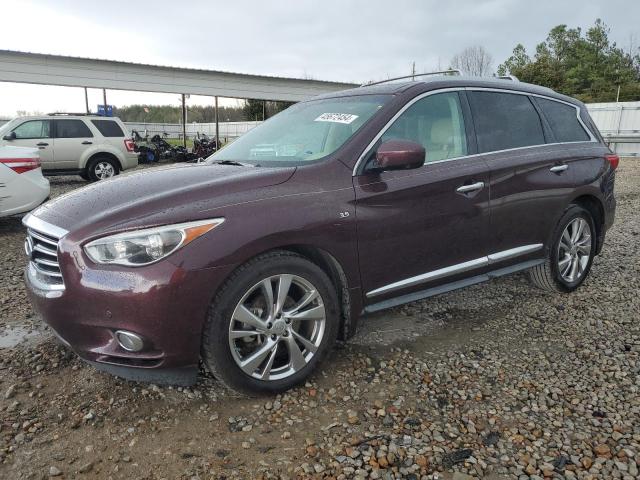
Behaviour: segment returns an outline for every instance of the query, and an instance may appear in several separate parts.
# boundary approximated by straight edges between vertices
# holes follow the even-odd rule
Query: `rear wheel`
[[[299,255],[288,252],[274,252],[256,258],[238,269],[225,284],[212,303],[203,336],[202,352],[205,365],[227,387],[247,393],[284,391],[305,380],[331,348],[337,336],[339,314],[336,293],[330,280],[320,268]]]
[[[110,158],[106,157],[97,157],[90,161],[87,166],[87,175],[91,181],[96,181],[111,178],[119,173],[119,168],[116,162]]]
[[[547,260],[542,264],[532,268],[530,272],[530,278],[535,285],[545,290],[551,291],[570,292],[578,288],[585,280],[590,270],[596,250],[596,231],[595,224],[590,212],[577,205],[571,205],[564,214],[558,224],[554,233],[552,245]]]

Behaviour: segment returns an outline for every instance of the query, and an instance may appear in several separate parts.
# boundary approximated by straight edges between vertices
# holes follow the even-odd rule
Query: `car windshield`
[[[0,125],[0,138],[8,133],[12,127],[16,124],[18,119],[14,119],[2,125]]]
[[[334,152],[359,130],[389,99],[391,95],[360,95],[356,96],[334,98],[304,102],[296,104],[276,115],[208,158],[207,163],[226,161],[248,163],[258,166],[277,166],[300,165],[320,159]]]

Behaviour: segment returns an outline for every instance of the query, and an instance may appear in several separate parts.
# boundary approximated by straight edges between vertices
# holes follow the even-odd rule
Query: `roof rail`
[[[54,112],[46,114],[49,116],[87,116],[92,115],[94,114],[88,113],[82,113],[64,112]]]
[[[517,82],[520,80],[514,75],[504,75],[502,76],[497,76],[496,78],[504,80],[508,80],[512,81]]]
[[[371,86],[404,79],[414,79],[415,77],[437,75],[455,75],[459,76],[463,73],[457,69],[449,69],[440,71],[428,72],[392,78],[385,80],[375,82],[365,83],[361,84],[360,87]]]

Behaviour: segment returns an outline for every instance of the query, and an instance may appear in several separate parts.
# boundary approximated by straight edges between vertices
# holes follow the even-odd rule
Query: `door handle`
[[[560,173],[568,169],[568,165],[564,164],[565,165],[557,165],[550,168],[550,172],[556,173]]]
[[[49,144],[45,142],[42,142],[35,144],[39,147],[44,147],[49,145]]]
[[[462,193],[468,193],[477,191],[481,190],[485,186],[484,182],[478,182],[473,184],[467,185],[463,185],[457,188],[455,192]]]
[[[90,145],[93,143],[90,141],[84,141],[83,140],[82,145]]]

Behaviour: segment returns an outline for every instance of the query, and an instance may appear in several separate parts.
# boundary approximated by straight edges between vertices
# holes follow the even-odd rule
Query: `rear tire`
[[[87,175],[91,181],[105,180],[119,174],[119,167],[116,161],[108,157],[94,157],[87,165]]]
[[[257,257],[237,269],[225,283],[211,303],[202,339],[202,355],[205,366],[226,387],[247,394],[283,392],[304,381],[331,349],[337,337],[340,317],[336,292],[328,276],[316,265],[299,255],[285,251],[275,251]]]
[[[545,262],[530,269],[528,273],[533,284],[546,291],[567,293],[575,290],[583,283],[590,271],[596,250],[596,230],[594,221],[589,211],[577,205],[570,205],[565,212],[558,223],[553,235],[550,249]]]

